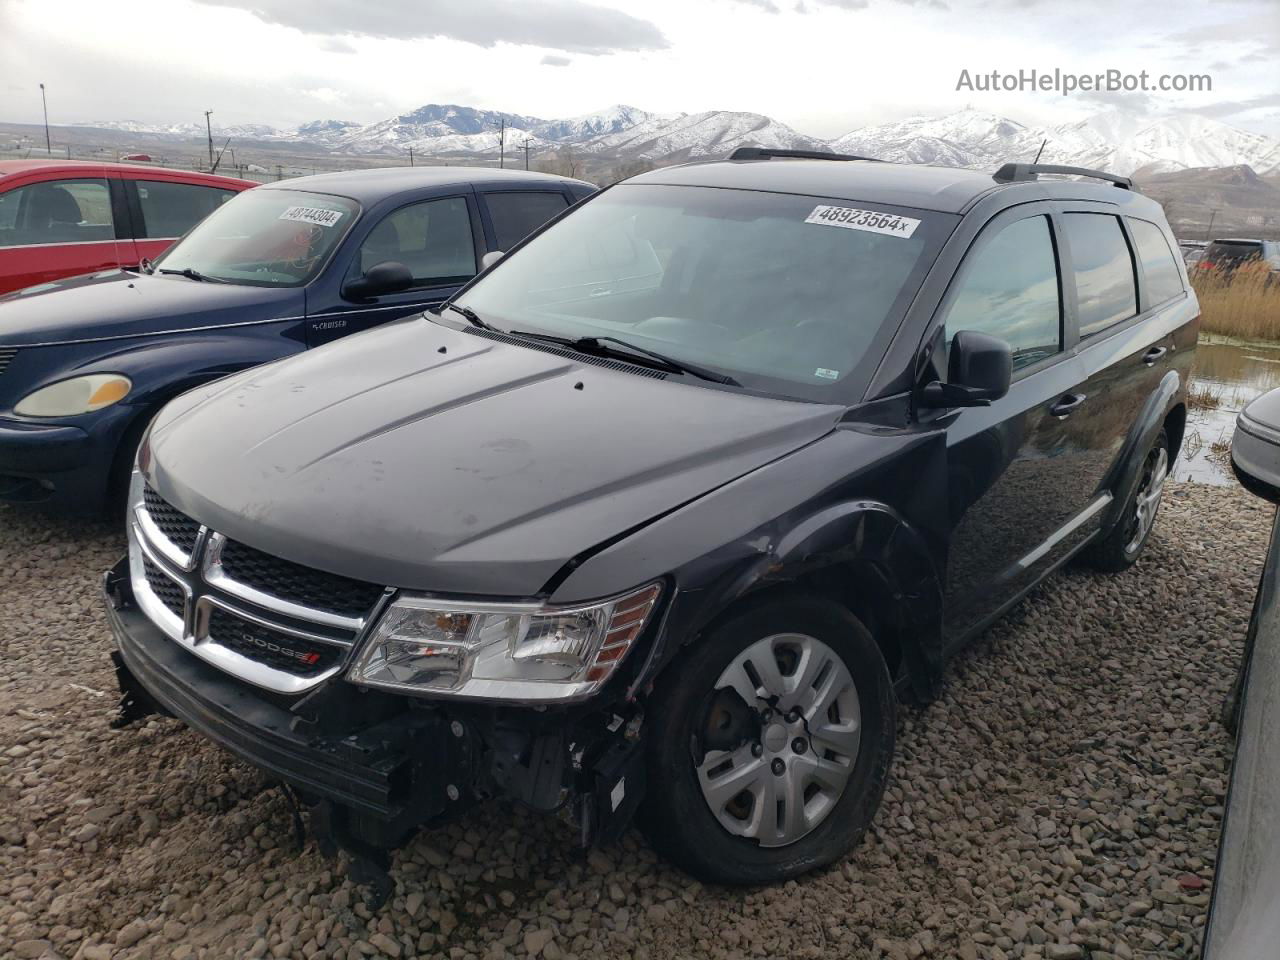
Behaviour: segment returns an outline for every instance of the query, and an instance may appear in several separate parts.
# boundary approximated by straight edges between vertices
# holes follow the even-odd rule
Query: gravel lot
[[[168,719],[109,731],[114,699],[106,626],[99,611],[98,575],[122,550],[116,529],[57,522],[0,509],[0,653],[0,956],[118,958],[381,956],[599,958],[768,957],[1013,958],[1199,957],[1231,747],[1216,718],[1239,658],[1272,510],[1236,489],[1171,484],[1150,550],[1134,570],[1115,578],[1070,569],[1052,580],[952,665],[944,699],[927,709],[902,708],[898,757],[885,801],[868,838],[839,867],[778,888],[750,891],[710,889],[661,864],[634,832],[617,848],[583,857],[568,826],[501,805],[487,808],[457,825],[424,834],[395,859],[396,894],[381,912],[371,915],[337,863],[294,850],[289,807],[261,777]]]

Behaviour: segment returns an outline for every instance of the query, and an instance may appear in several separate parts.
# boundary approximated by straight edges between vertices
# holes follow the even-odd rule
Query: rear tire
[[[837,860],[858,842],[880,804],[894,747],[897,708],[892,681],[880,649],[863,625],[844,608],[819,598],[789,597],[746,606],[712,629],[665,671],[647,707],[647,789],[639,823],[658,852],[701,880],[729,884],[767,884],[792,878]],[[729,694],[736,718],[723,720],[717,690],[746,690],[747,697]],[[706,747],[705,736],[736,737],[750,729],[723,750]],[[794,690],[766,700],[754,694],[779,687]],[[738,794],[721,784],[740,778],[743,788]]]
[[[1140,476],[1123,509],[1117,522],[1106,538],[1087,548],[1083,558],[1088,565],[1102,572],[1121,572],[1134,564],[1145,548],[1149,540],[1172,465],[1170,461],[1170,446],[1166,431],[1161,429],[1154,444],[1148,452],[1140,468]]]

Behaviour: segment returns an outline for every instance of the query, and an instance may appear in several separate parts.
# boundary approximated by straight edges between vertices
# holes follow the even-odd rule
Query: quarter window
[[[0,247],[110,241],[115,238],[107,180],[85,178],[28,184],[0,194]]]
[[[551,192],[511,192],[488,194],[485,198],[494,228],[497,250],[508,251],[524,238],[554,216],[567,208],[568,202],[562,194]]]
[[[1014,370],[1024,367],[1059,352],[1061,343],[1061,311],[1057,264],[1049,220],[1044,215],[1017,221],[1003,228],[973,255],[965,267],[958,291],[948,310],[945,323],[948,338],[963,330],[978,331],[1005,340],[1012,348]]]
[[[1141,262],[1150,305],[1159,304],[1182,293],[1184,289],[1180,270],[1163,232],[1156,225],[1146,221],[1130,219],[1129,223],[1138,256]]]
[[[367,237],[360,248],[359,265],[362,274],[380,262],[399,261],[409,268],[417,287],[461,282],[476,274],[476,265],[472,226],[465,198],[455,197],[422,202],[402,208],[386,217]]]
[[[139,180],[136,185],[144,222],[144,236],[148,238],[175,238],[183,235],[191,228],[235,195],[234,191],[201,185],[161,181]]]
[[[1084,338],[1135,315],[1138,311],[1133,258],[1117,217],[1111,215],[1084,213],[1069,213],[1064,216],[1066,233],[1073,261],[1078,302],[1079,336]]]

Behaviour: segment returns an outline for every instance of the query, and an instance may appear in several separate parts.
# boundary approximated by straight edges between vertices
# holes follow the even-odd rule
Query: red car
[[[67,277],[120,267],[137,266],[142,259],[156,257],[186,231],[235,194],[256,185],[253,181],[177,170],[112,163],[52,160],[0,160],[0,294]]]

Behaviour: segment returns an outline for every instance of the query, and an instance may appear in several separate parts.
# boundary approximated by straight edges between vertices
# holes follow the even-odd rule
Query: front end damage
[[[310,829],[323,853],[345,852],[352,858],[352,878],[369,886],[372,902],[390,895],[389,855],[422,828],[459,816],[486,799],[505,796],[542,812],[566,811],[579,829],[583,846],[613,842],[626,829],[644,792],[644,768],[640,745],[641,712],[635,703],[534,708],[480,703],[450,703],[361,688],[334,677],[298,696],[273,693],[225,673],[172,642],[139,608],[131,584],[127,557],[104,575],[108,619],[118,647],[112,654],[121,693],[117,727],[155,713],[174,717],[286,786],[307,811]]]

